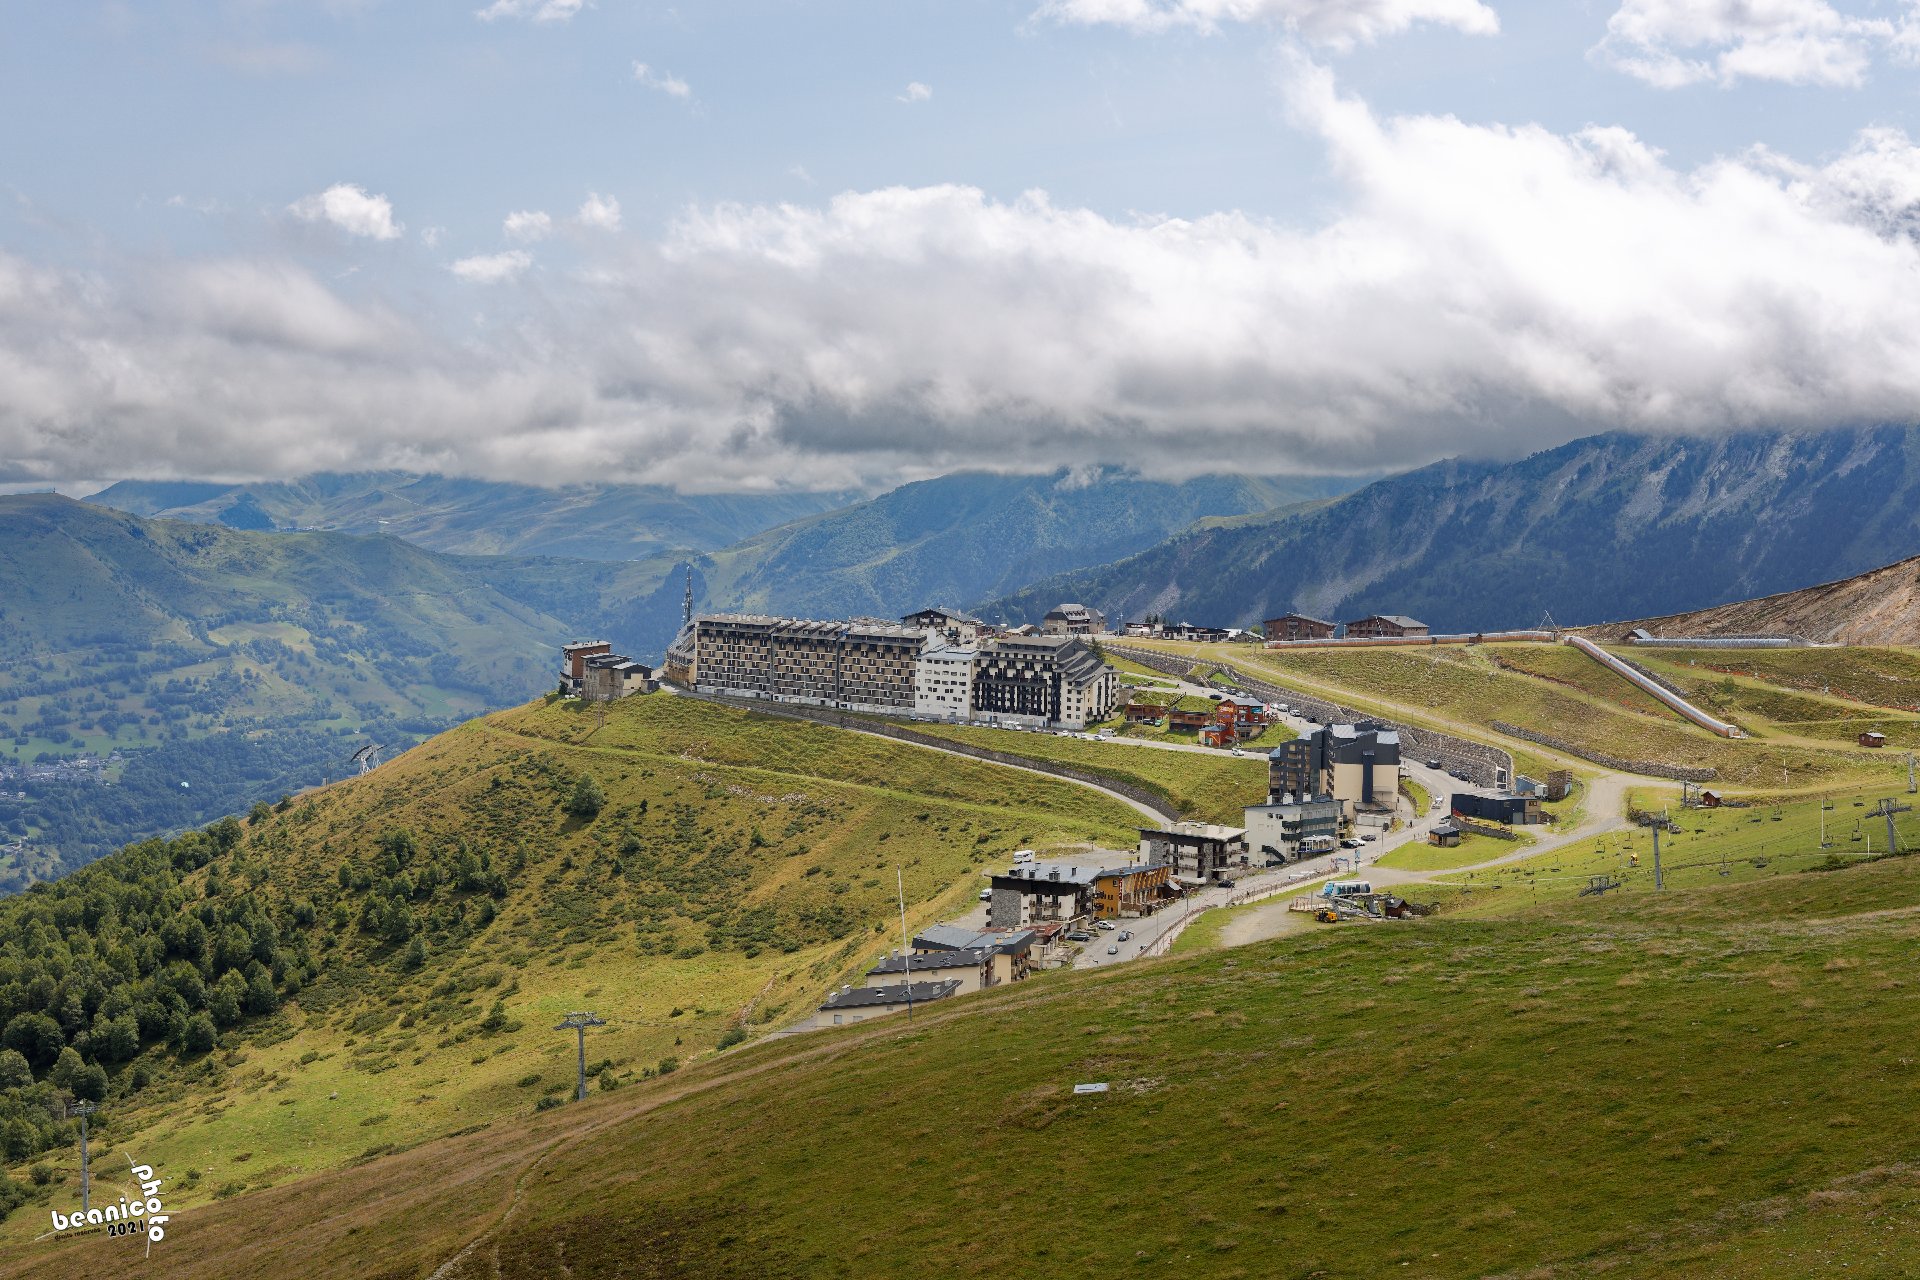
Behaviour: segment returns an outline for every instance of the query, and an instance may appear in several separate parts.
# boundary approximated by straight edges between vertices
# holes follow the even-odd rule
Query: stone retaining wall
[[[1716,769],[1675,766],[1652,762],[1627,760],[1587,748],[1544,734],[1495,721],[1492,726],[1501,733],[1535,743],[1618,771],[1685,781],[1702,782],[1714,780],[1717,776]]]

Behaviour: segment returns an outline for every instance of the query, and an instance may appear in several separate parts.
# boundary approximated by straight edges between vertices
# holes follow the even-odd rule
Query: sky
[[[117,478],[263,479],[387,467],[546,483],[646,480],[698,491],[879,487],[955,470],[1120,466],[1146,474],[1379,472],[1455,455],[1514,456],[1600,431],[1714,432],[1913,421],[1920,396],[1919,0],[724,0],[678,5],[606,0],[73,0],[14,11],[0,48],[0,486],[81,485]]]

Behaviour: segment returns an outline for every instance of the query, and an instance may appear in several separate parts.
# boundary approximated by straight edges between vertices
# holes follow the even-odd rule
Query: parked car
[[[1117,941],[1124,942],[1131,940],[1134,934],[1129,930],[1124,930],[1119,933]]]
[[[1106,920],[1102,920],[1097,922],[1095,927],[1100,930],[1109,932],[1114,931],[1117,927],[1110,921]]]
[[[1110,945],[1107,949],[1107,955],[1117,955],[1119,950],[1118,945]]]
[[[1084,943],[1093,941],[1093,935],[1082,931],[1076,931],[1064,935],[1069,942]]]
[[[1360,839],[1364,842],[1370,843],[1378,840],[1377,834],[1369,833],[1361,836]]]
[[[1213,700],[1223,700],[1227,696],[1223,693],[1218,691],[1213,691],[1208,694],[1209,698]]]
[[[1340,841],[1340,847],[1348,849],[1357,849],[1362,847],[1362,842],[1356,838],[1345,838]]]
[[[993,891],[989,888],[981,891],[979,895],[979,901],[986,902],[991,901]]]
[[[1231,754],[1235,757],[1244,757],[1246,753],[1241,747],[1236,746],[1231,749]]]

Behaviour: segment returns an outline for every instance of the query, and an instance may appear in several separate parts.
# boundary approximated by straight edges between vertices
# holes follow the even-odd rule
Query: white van
[[[1012,853],[1012,862],[1016,865],[1030,864],[1036,859],[1033,850],[1019,850]]]

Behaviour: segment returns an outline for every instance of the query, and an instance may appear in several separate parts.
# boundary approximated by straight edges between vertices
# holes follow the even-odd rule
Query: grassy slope
[[[1883,797],[1910,803],[1903,786],[1840,792],[1835,798],[1712,810],[1669,809],[1683,831],[1662,837],[1662,868],[1668,889],[1766,881],[1794,875],[1833,858],[1852,860],[1874,852],[1886,852],[1885,821],[1866,815]],[[1452,884],[1471,884],[1478,892],[1470,902],[1456,904],[1454,909],[1474,914],[1509,914],[1529,903],[1550,903],[1576,896],[1594,875],[1616,876],[1629,898],[1653,893],[1652,836],[1643,829],[1598,836],[1490,871],[1446,877]],[[1920,848],[1920,823],[1912,813],[1896,815],[1896,833],[1903,848]],[[1648,794],[1637,797],[1638,803],[1655,808],[1669,807],[1672,797]],[[1822,803],[1832,804],[1824,817],[1829,849],[1820,846]]]
[[[1920,652],[1886,648],[1822,648],[1818,649],[1717,651],[1679,650],[1635,650],[1630,655],[1721,715],[1734,716],[1760,733],[1851,744],[1867,729],[1885,733],[1891,746],[1920,747]]]
[[[1628,688],[1592,663],[1596,693],[1497,666],[1490,656],[1469,648],[1436,647],[1399,649],[1219,652],[1257,676],[1316,692],[1343,691],[1364,706],[1370,699],[1396,715],[1408,707],[1428,710],[1427,720],[1437,717],[1491,735],[1490,723],[1500,721],[1537,730],[1620,758],[1714,767],[1725,785],[1749,788],[1814,788],[1890,776],[1894,762],[1847,746],[1767,740],[1726,741],[1689,725],[1668,712],[1642,714],[1623,704],[1607,681]],[[1503,662],[1529,662],[1562,677],[1576,671],[1564,658],[1546,656],[1535,646],[1497,647]],[[1529,753],[1516,749],[1517,761]]]
[[[1240,825],[1245,806],[1265,801],[1268,765],[1263,755],[1250,754],[1245,757],[1124,745],[1036,733],[944,725],[916,725],[922,732],[1036,760],[1064,763],[1088,769],[1168,798],[1184,815],[1202,821]]]
[[[229,1036],[223,1052],[183,1063],[150,1051],[160,1079],[112,1115],[108,1144],[201,1180],[191,1201],[228,1184],[265,1185],[531,1108],[538,1096],[572,1082],[572,1042],[548,1029],[568,1009],[591,1006],[611,1023],[589,1039],[589,1059],[612,1059],[615,1076],[637,1077],[666,1057],[693,1058],[738,1023],[763,1031],[809,1014],[819,993],[898,943],[894,867],[903,867],[911,921],[918,926],[969,904],[979,867],[1012,848],[1089,843],[1128,848],[1135,839],[1131,810],[1081,787],[890,742],[658,696],[615,704],[603,728],[577,704],[534,705],[470,724],[253,829],[234,857],[216,863],[230,886],[265,868],[257,893],[316,902],[323,973],[284,1015]],[[359,906],[335,881],[341,863],[371,859],[374,840],[393,827],[412,829],[429,852],[459,839],[505,866],[522,849],[528,860],[482,932],[432,941],[425,970],[406,974],[393,947],[329,920],[335,899]],[[586,825],[560,811],[579,773],[590,772],[608,793],[608,808]],[[432,920],[479,899],[443,888],[419,908]],[[520,1029],[487,1035],[478,1025],[496,996]],[[20,1211],[5,1231],[31,1233],[40,1214]]]
[[[1182,1276],[1732,1275],[1797,1280],[1845,1257],[1850,1275],[1903,1276],[1912,1258],[1913,1138],[1898,1123],[1919,1080],[1909,1047],[1920,1026],[1920,991],[1907,980],[1920,911],[1920,863],[1904,859],[1835,874],[1545,909],[1511,921],[1436,920],[1392,928],[1326,930],[1237,950],[1038,980],[904,1021],[757,1048],[572,1109],[186,1215],[150,1265],[158,1275],[255,1276],[297,1264],[308,1279],[421,1276],[511,1209],[500,1232],[447,1275],[548,1276],[562,1256],[572,1276],[1004,1276],[1009,1257],[1074,1278],[1176,1268]],[[67,1275],[75,1243],[11,1250],[0,1275]],[[1076,1099],[1072,1084],[1108,1080],[1111,1093]]]

